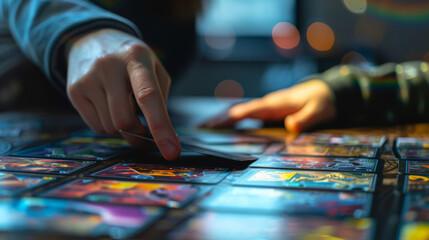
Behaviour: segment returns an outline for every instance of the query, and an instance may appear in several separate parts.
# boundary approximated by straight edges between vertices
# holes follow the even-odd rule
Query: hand
[[[148,132],[137,118],[135,110],[134,98],[145,116],[154,139],[164,158],[171,160],[177,158],[180,153],[180,144],[172,126],[167,112],[166,103],[171,81],[169,75],[151,50],[145,43],[131,35],[112,29],[101,29],[81,36],[73,42],[68,55],[68,68],[67,93],[73,105],[87,124],[95,131],[102,134],[119,135],[118,129],[144,134]],[[122,136],[135,146],[139,145],[139,140],[129,136]]]
[[[283,120],[287,130],[293,132],[300,132],[308,129],[318,124],[331,120],[335,117],[336,111],[333,102],[331,91],[327,85],[320,80],[312,80],[294,86],[290,88],[273,92],[261,98],[233,106],[225,112],[207,121],[201,125],[202,127],[217,128],[227,127],[232,125],[238,121],[247,118],[253,118],[268,121],[278,121]]]

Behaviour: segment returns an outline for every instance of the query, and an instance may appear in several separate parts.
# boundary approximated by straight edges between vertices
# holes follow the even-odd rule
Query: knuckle
[[[145,45],[138,42],[134,42],[126,45],[125,49],[123,52],[124,55],[126,59],[127,59],[130,61],[137,59],[139,59],[143,56],[149,56],[151,53],[150,49],[146,46]]]
[[[148,101],[148,99],[153,98],[157,93],[157,89],[154,87],[144,87],[146,88],[141,88],[137,93],[136,99],[139,104],[142,104]]]
[[[114,121],[114,125],[117,130],[131,130],[135,127],[132,120],[131,119],[127,119],[123,118],[121,119],[117,119]]]

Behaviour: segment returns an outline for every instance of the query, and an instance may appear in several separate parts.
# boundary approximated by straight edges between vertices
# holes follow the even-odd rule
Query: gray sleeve
[[[66,84],[66,60],[64,54],[64,50],[68,40],[84,32],[100,28],[113,28],[141,37],[140,33],[137,27],[129,21],[96,6],[87,1],[81,0],[1,0],[0,11],[0,21],[6,22],[15,41],[25,55],[32,61],[41,68],[56,87],[64,91]]]

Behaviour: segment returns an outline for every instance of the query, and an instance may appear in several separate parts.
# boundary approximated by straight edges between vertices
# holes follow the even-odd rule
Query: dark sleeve
[[[322,80],[332,89],[337,112],[336,123],[346,126],[365,125],[395,124],[428,121],[429,119],[429,82],[428,63],[424,62],[406,62],[401,64],[389,63],[371,68],[361,68],[350,65],[344,65],[335,67],[317,76]]]
[[[0,8],[0,21],[6,22],[15,41],[25,55],[43,70],[56,87],[64,91],[66,84],[66,60],[64,54],[64,50],[69,40],[78,35],[84,32],[102,28],[114,28],[140,37],[140,33],[136,26],[127,20],[93,5],[87,1],[81,0],[2,0]]]

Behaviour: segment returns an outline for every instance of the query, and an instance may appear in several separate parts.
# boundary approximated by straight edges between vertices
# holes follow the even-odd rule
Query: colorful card
[[[270,169],[263,170],[255,169],[251,169],[236,181],[234,184],[239,185],[256,186],[273,187],[296,188],[321,189],[336,190],[359,191],[366,191],[373,192],[376,184],[376,174],[362,173],[333,172],[311,171],[276,170]]]
[[[61,144],[76,144],[89,145],[93,145],[105,148],[129,148],[130,146],[126,140],[121,138],[90,137],[80,137],[74,136],[76,137],[71,137],[61,141]]]
[[[56,179],[52,177],[35,176],[20,174],[0,172],[0,196],[15,196],[33,188],[37,187],[52,181]]]
[[[185,182],[199,183],[216,184],[226,177],[229,173],[228,168],[202,168],[180,167],[176,167],[161,165],[154,165],[139,163],[120,163],[93,174],[91,176],[101,177],[116,178],[132,180],[155,181]]]
[[[368,147],[352,146],[323,145],[289,145],[279,154],[286,155],[291,155],[314,156],[322,156],[345,157],[350,157],[375,158],[377,155],[377,148]]]
[[[76,180],[47,191],[40,195],[44,197],[68,198],[93,202],[102,202],[116,204],[143,205],[146,206],[162,206],[174,208],[179,208],[192,199],[199,191],[199,187],[187,184],[170,184],[150,183],[128,182],[124,181],[106,180],[83,179]]]
[[[355,217],[360,218],[365,217],[369,217],[372,199],[372,194],[360,192],[345,192],[323,191],[311,191],[305,190],[283,189],[255,188],[246,187],[226,187],[217,189],[207,198],[200,205],[206,209],[233,212],[254,212],[284,213],[296,215],[314,215],[334,217]]]
[[[258,160],[250,165],[250,167],[273,168],[287,169],[308,170],[342,171],[353,172],[376,172],[380,162],[376,159],[360,158],[336,158],[314,157],[304,157],[282,156],[277,156],[273,155],[271,156],[260,156]]]
[[[429,233],[429,223],[427,222],[409,222],[402,225],[401,228],[400,234],[398,239],[400,240],[421,239],[427,239],[427,237]]]
[[[202,144],[198,144],[199,146],[217,151],[230,153],[235,154],[259,154],[263,153],[263,152],[267,146],[266,144],[256,144],[244,143],[241,143],[237,144],[220,144],[214,145]]]
[[[425,160],[429,160],[429,149],[417,149],[410,148],[406,149],[397,149],[398,151],[399,157],[402,159],[412,159]]]
[[[52,199],[26,198],[6,201],[0,201],[0,211],[2,214],[0,221],[0,231],[10,233],[17,232],[21,233],[26,232],[30,234],[39,233],[49,236],[54,234],[86,238],[98,237],[117,239],[127,239],[134,236],[139,232],[161,217],[164,211],[159,208],[151,207],[125,206],[104,204]]]
[[[418,191],[425,191],[429,190],[429,178],[428,176],[416,175],[406,175],[405,178],[404,191],[407,192]]]
[[[338,134],[316,133],[303,133],[296,138],[291,144],[296,145],[330,145],[353,146],[361,146],[376,147],[380,147],[384,144],[386,140],[386,136],[379,136],[357,135]]]
[[[424,221],[428,222],[429,220],[429,195],[428,195],[424,192],[414,192],[412,193],[408,193],[405,197],[403,207],[403,221],[408,222],[420,221]]]
[[[406,167],[407,165],[406,172],[406,173],[413,174],[419,174],[428,175],[429,173],[429,163],[426,161],[406,161]]]
[[[416,148],[421,149],[425,148],[425,149],[429,148],[429,138],[422,138],[404,137],[398,137],[396,141],[396,148],[400,149],[407,148]]]
[[[83,168],[94,164],[94,161],[78,161],[74,160],[52,159],[26,158],[22,157],[0,156],[0,170],[11,171],[27,172],[38,173],[61,174],[67,175],[79,170]]]
[[[339,220],[320,217],[307,217],[268,215],[261,215],[226,213],[203,212],[198,214],[184,223],[167,235],[167,239],[182,240],[217,239],[344,239],[353,240],[372,239],[375,226],[374,222],[370,219],[366,218],[360,219],[347,219]]]
[[[124,152],[120,150],[102,147],[92,145],[70,144],[65,144],[57,143],[55,144],[49,144],[27,149],[14,153],[12,155],[19,156],[23,156],[43,158],[54,158],[69,159],[92,160],[105,160],[117,156]]]

